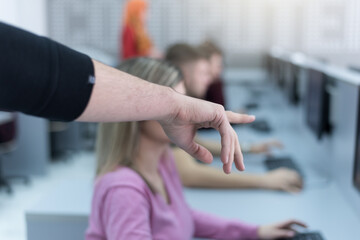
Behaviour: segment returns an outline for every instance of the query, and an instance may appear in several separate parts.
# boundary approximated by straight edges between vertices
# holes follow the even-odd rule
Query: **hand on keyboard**
[[[288,221],[267,225],[263,225],[259,227],[258,232],[259,239],[272,239],[287,238],[291,238],[295,236],[296,232],[293,228],[292,229],[293,225],[297,225],[301,226],[305,228],[307,227],[306,224],[296,220],[288,220]]]
[[[278,190],[287,192],[292,193],[297,193],[301,191],[303,187],[303,182],[301,176],[295,171],[285,168],[280,168],[270,171],[263,175],[264,183],[264,188],[274,190]]]

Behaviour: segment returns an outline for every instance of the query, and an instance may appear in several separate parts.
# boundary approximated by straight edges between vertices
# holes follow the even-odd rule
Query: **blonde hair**
[[[100,176],[114,170],[119,166],[131,166],[134,158],[138,150],[140,133],[139,122],[120,122],[118,123],[103,123],[99,124],[96,148],[97,156],[97,164],[96,175]],[[120,70],[150,82],[166,86],[173,87],[181,81],[182,77],[180,71],[175,67],[164,61],[146,58],[134,58],[124,62],[117,68]]]

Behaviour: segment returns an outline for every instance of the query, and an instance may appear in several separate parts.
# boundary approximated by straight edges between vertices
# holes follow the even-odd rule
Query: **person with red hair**
[[[124,60],[130,58],[143,56],[156,57],[161,57],[157,50],[154,49],[152,41],[149,36],[147,31],[145,27],[146,23],[146,17],[148,6],[148,2],[145,0],[129,0],[126,4],[124,10],[124,14],[123,25],[121,31],[121,39],[119,49],[122,50],[121,53],[120,59]]]

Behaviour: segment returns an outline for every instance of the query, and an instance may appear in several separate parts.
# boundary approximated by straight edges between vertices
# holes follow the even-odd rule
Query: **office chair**
[[[68,123],[61,122],[51,121],[49,130],[50,138],[51,155],[52,161],[66,161],[75,153],[81,150],[83,150],[84,146],[84,140],[82,134],[82,128],[81,130],[82,123],[78,123],[74,122]]]
[[[5,188],[7,193],[11,194],[13,191],[10,184],[9,179],[22,179],[26,185],[29,183],[29,178],[26,176],[4,176],[2,164],[3,157],[7,154],[9,154],[16,149],[16,132],[17,128],[16,119],[16,115],[11,113],[0,112],[0,188]]]

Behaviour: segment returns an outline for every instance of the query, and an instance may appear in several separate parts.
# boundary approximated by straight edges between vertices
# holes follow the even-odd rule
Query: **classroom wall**
[[[215,40],[222,45],[227,56],[227,64],[231,67],[259,67],[264,53],[273,45],[281,46],[289,50],[303,51],[313,55],[331,55],[335,59],[352,56],[360,57],[360,13],[360,1],[355,0],[216,0],[149,0],[150,5],[148,29],[158,47],[163,50],[170,44],[179,41],[198,43],[207,37]],[[105,0],[101,1],[91,0],[49,0],[48,5],[49,29],[50,36],[71,46],[87,45],[117,56],[119,27],[122,21],[121,17],[125,0]]]
[[[46,13],[47,11],[46,0],[34,0],[30,1],[26,0],[0,0],[0,20],[19,27],[30,31],[40,35],[47,35],[47,20]]]

